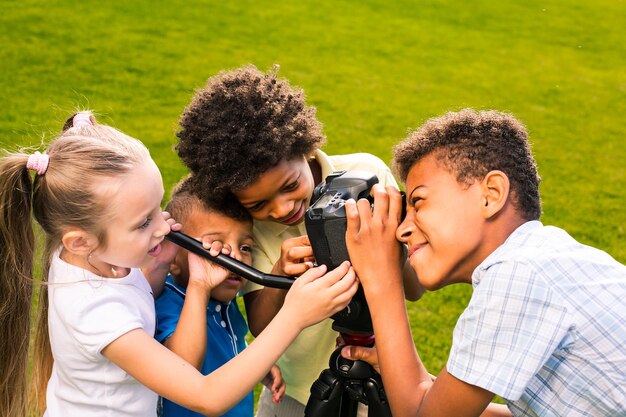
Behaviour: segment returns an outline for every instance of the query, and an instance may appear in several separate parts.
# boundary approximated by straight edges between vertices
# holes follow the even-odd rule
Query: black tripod
[[[311,394],[305,409],[305,417],[357,417],[358,402],[368,406],[368,417],[392,417],[385,393],[380,374],[369,364],[360,360],[354,361],[343,358],[340,353],[342,348],[338,348],[330,356],[328,369],[323,370],[318,378],[311,387]],[[354,335],[341,333],[346,342],[353,345],[372,346],[374,335]]]

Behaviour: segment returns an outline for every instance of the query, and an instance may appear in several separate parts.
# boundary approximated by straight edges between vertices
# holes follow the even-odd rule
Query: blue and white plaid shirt
[[[521,226],[475,270],[472,278],[474,291],[468,306],[459,319],[454,330],[453,343],[447,367],[448,372],[461,380],[488,390],[504,398],[514,415],[545,416],[626,416],[626,267],[604,252],[578,243],[563,230],[532,221]]]

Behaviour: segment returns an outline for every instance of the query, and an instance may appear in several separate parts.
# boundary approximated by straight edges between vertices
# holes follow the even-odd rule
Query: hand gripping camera
[[[329,270],[335,268],[349,258],[346,242],[347,218],[345,208],[345,202],[350,199],[358,200],[364,197],[372,203],[370,188],[379,181],[374,174],[363,171],[338,171],[331,174],[314,191],[311,204],[305,215],[305,224],[317,263],[327,265]],[[311,395],[305,408],[305,417],[325,417],[329,416],[356,417],[359,402],[368,406],[368,417],[392,417],[380,376],[368,363],[361,361],[353,361],[343,358],[338,347],[330,356],[328,369],[323,370],[311,388]],[[372,346],[374,342],[373,328],[370,314],[363,290],[359,288],[346,308],[332,316],[334,329],[340,332],[346,343],[364,346]]]
[[[371,199],[369,192],[372,186],[378,182],[378,178],[374,174],[364,171],[336,171],[327,176],[326,181],[317,186],[313,193],[311,205],[305,215],[305,225],[314,253],[318,265],[324,264],[331,270],[337,267],[344,261],[349,259],[345,236],[347,225],[345,202],[349,199],[357,200],[363,198]],[[333,328],[339,332],[354,335],[371,335],[373,331],[371,318],[362,288],[360,286],[357,292],[347,307],[332,317],[334,319]]]

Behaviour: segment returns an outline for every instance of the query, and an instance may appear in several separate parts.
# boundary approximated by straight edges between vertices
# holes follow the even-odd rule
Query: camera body
[[[377,176],[367,171],[336,171],[327,176],[325,181],[318,185],[314,190],[310,206],[305,215],[305,225],[317,263],[327,265],[329,270],[333,269],[349,258],[346,242],[347,219],[345,208],[345,202],[349,199],[357,200],[365,197],[373,203],[369,193],[372,186],[379,182]],[[363,291],[360,286],[358,291],[345,309],[332,316],[334,320],[333,328],[341,333],[366,335],[373,333],[371,318]]]

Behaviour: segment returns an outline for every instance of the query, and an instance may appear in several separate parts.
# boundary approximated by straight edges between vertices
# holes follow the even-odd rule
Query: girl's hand
[[[284,312],[295,321],[299,328],[303,329],[319,322],[344,308],[349,302],[357,290],[358,284],[354,271],[347,260],[338,267],[331,271],[326,273],[327,267],[324,265],[310,269],[297,279],[287,293],[283,307]]]
[[[286,384],[282,376],[281,370],[277,365],[273,365],[269,372],[263,380],[262,382],[272,393],[272,402],[276,404],[280,403],[285,392],[286,388]]]
[[[182,225],[172,218],[169,212],[163,210],[162,215],[163,217],[170,226],[171,230],[174,231],[179,231],[182,229]]]
[[[203,289],[205,291],[209,292],[220,284],[230,275],[230,271],[208,260],[189,252],[188,254],[189,276],[188,289],[191,287]],[[229,256],[232,249],[228,244],[224,244],[220,241],[211,241],[208,237],[202,240],[203,247],[208,250],[212,256],[216,256],[220,253]]]
[[[155,259],[155,264],[162,265],[169,270],[170,265],[173,261],[179,249],[179,246],[167,240],[163,240],[161,243],[162,249],[159,254]],[[174,220],[169,213],[163,210],[162,215],[170,227],[171,231],[179,231],[182,229],[182,225]]]
[[[274,266],[272,273],[276,275],[299,276],[314,266],[314,257],[312,248],[307,235],[303,236],[287,239],[281,244],[281,254],[279,259]]]

